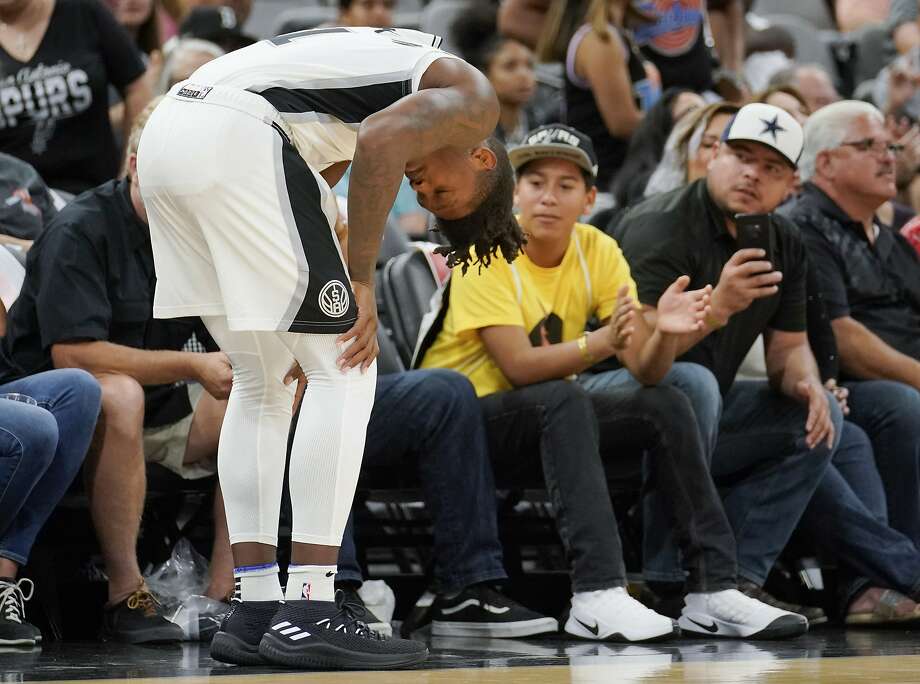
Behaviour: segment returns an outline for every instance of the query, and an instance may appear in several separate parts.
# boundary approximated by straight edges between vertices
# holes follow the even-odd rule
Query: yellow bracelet
[[[577,345],[580,353],[584,361],[589,364],[593,365],[597,361],[588,349],[587,341],[588,333],[584,331],[581,336],[577,340]]]
[[[711,314],[707,314],[705,319],[707,324],[713,329],[719,329],[727,325],[727,322],[723,322],[718,320]]]

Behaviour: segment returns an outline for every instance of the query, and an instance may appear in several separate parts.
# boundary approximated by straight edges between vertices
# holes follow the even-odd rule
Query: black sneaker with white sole
[[[558,631],[558,623],[554,618],[546,617],[528,609],[492,588],[481,584],[468,587],[452,598],[437,597],[432,607],[432,635],[439,636],[517,638]]]
[[[31,580],[24,578],[17,581],[3,577],[0,581],[0,646],[30,647],[41,643],[42,639],[41,632],[25,619],[25,602],[31,599],[34,592],[34,586]],[[29,587],[27,596],[23,591],[25,586]]]
[[[335,602],[305,601],[292,601],[282,604],[261,641],[258,652],[268,664],[300,669],[331,669],[364,670],[391,669],[407,667],[420,663],[426,659],[428,651],[424,644],[414,641],[395,638],[383,639],[364,622],[367,612],[362,606],[346,601],[344,592],[338,591]]]
[[[265,663],[259,653],[259,647],[262,637],[269,628],[271,621],[281,604],[277,601],[252,601],[242,602],[234,600],[217,633],[211,643],[210,654],[213,659],[221,662],[238,665],[260,665]]]

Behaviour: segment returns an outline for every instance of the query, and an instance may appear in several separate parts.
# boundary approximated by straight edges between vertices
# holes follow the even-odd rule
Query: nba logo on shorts
[[[306,600],[310,600],[312,591],[312,584],[309,582],[303,584],[302,591],[302,598]]]
[[[339,280],[334,280],[327,283],[322,289],[319,295],[319,304],[322,312],[331,317],[336,318],[343,316],[348,311],[349,305],[349,295],[345,286]]]

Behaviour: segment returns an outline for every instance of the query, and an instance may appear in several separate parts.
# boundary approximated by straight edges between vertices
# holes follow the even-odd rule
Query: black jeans
[[[435,561],[434,574],[436,588],[443,593],[457,592],[474,583],[506,579],[497,528],[495,488],[488,457],[483,417],[472,384],[461,374],[446,369],[430,369],[378,376],[375,400],[367,431],[364,465],[410,469],[418,472],[427,508],[433,520]],[[352,521],[350,517],[339,552],[337,580],[363,581],[356,557]]]
[[[660,489],[671,503],[672,520],[689,575],[688,588],[692,591],[713,591],[735,586],[735,550],[733,537],[707,469],[696,422],[686,396],[671,388],[612,388],[588,392],[578,384],[559,379],[481,398],[486,423],[493,466],[499,487],[533,479],[540,468],[555,510],[557,526],[571,569],[573,591],[592,591],[626,583],[621,544],[606,482],[603,459],[615,459],[626,448],[646,449],[643,469],[645,488]]]

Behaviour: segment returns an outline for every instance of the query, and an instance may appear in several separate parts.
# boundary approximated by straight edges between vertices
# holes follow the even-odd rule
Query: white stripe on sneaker
[[[300,627],[293,626],[282,630],[280,630],[280,634],[285,635],[295,633],[300,631]]]
[[[284,621],[273,626],[272,629],[277,631],[278,630],[282,629],[291,625],[291,623],[287,621]]]
[[[289,638],[293,641],[296,641],[310,636],[310,633],[306,632],[301,632],[300,634],[294,635]]]
[[[458,612],[470,606],[477,606],[493,614],[500,615],[509,611],[511,607],[499,607],[493,606],[487,603],[483,603],[477,599],[469,599],[451,608],[442,608],[441,611],[444,615],[450,615]]]

